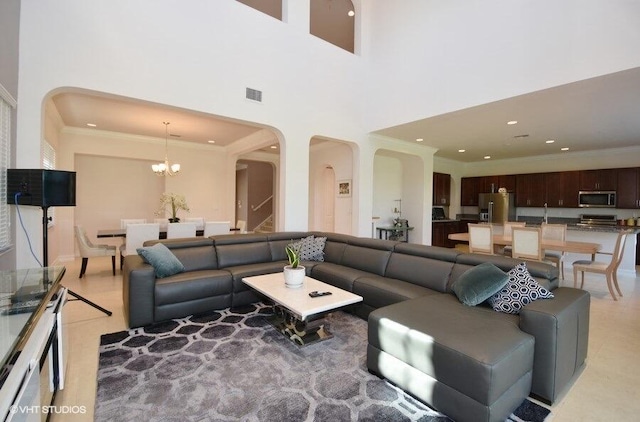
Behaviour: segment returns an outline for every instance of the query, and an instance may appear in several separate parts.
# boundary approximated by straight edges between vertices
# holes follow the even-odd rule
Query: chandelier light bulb
[[[180,171],[180,164],[176,164],[170,165],[168,157],[168,126],[171,122],[162,122],[165,126],[165,159],[164,163],[152,164],[152,170],[159,176],[173,176]]]

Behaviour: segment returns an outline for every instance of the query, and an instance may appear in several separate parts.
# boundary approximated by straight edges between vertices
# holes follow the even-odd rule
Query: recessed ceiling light
[[[348,13],[349,18],[350,17],[353,17],[355,14],[356,13],[352,10],[351,9]]]
[[[485,158],[483,159],[489,159],[492,157],[488,155],[483,157]]]
[[[215,140],[208,140],[207,142],[211,144],[215,144]]]
[[[425,140],[422,138],[418,138],[417,137],[416,142],[422,142]]]
[[[277,149],[277,145],[271,145],[270,148],[273,149]]]
[[[458,151],[459,153],[463,153],[467,151],[464,149],[459,149]]]
[[[551,144],[555,142],[555,140],[551,139],[550,139],[546,141],[547,144]]]
[[[514,120],[510,120],[512,121],[508,121],[507,124],[510,125],[514,125],[518,123],[518,121]]]
[[[86,125],[90,127],[97,127],[97,125],[92,123],[87,123]]]
[[[561,148],[561,151],[567,151],[570,149],[568,147],[565,147]]]

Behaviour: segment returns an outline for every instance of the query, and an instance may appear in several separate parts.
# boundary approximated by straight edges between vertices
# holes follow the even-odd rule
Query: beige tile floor
[[[548,420],[559,421],[623,421],[640,420],[640,296],[640,278],[628,274],[618,277],[625,297],[615,303],[611,298],[602,277],[595,275],[587,276],[584,288],[592,294],[589,348],[587,365],[571,386],[552,407],[552,415]],[[66,263],[67,271],[63,280],[63,285],[112,311],[113,315],[109,317],[82,302],[70,302],[65,306],[66,324],[69,342],[67,381],[65,389],[58,393],[55,405],[60,406],[85,406],[87,413],[53,415],[51,421],[93,421],[99,337],[103,334],[126,329],[122,307],[121,276],[119,271],[112,277],[109,258],[91,258],[85,279],[78,280],[80,260]],[[567,279],[562,285],[573,286],[573,279]]]

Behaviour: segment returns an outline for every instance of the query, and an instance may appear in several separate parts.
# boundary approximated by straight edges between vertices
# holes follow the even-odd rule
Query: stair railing
[[[257,206],[255,208],[252,204],[251,207],[252,211],[254,211],[254,212],[258,210],[262,207],[269,201],[272,199],[273,199],[273,195],[271,195],[263,201]]]

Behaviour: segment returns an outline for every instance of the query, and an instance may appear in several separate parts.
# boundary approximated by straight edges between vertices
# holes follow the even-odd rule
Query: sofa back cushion
[[[452,270],[447,289],[450,290],[451,286],[462,274],[473,266],[478,265],[484,262],[491,262],[505,272],[509,271],[522,261],[517,259],[495,255],[495,256],[480,254],[459,254],[457,261]],[[537,282],[548,290],[556,289],[559,285],[558,277],[559,272],[557,267],[546,263],[533,261],[526,261],[528,271]]]
[[[184,266],[184,271],[213,270],[218,268],[216,253],[211,239],[207,238],[190,238],[188,239],[173,239],[146,241],[143,246],[151,246],[157,243],[163,243],[178,259]]]
[[[295,242],[309,235],[307,232],[278,232],[276,233],[269,233],[267,236],[271,253],[271,257],[272,261],[276,261],[287,260],[285,249],[288,244]]]
[[[396,242],[364,238],[356,238],[354,237],[345,248],[340,264],[371,273],[379,275],[384,275],[392,250]]]
[[[336,264],[341,264],[344,252],[346,247],[349,242],[356,238],[356,237],[344,234],[325,232],[310,232],[316,237],[326,237],[324,252],[324,261]]]
[[[385,277],[393,278],[405,281],[440,292],[446,292],[450,275],[454,265],[453,262],[394,252],[391,256],[385,272]]]
[[[217,254],[219,268],[224,268],[272,261],[270,245],[265,235],[231,235],[229,236],[224,236],[224,239],[215,238],[215,247]]]

